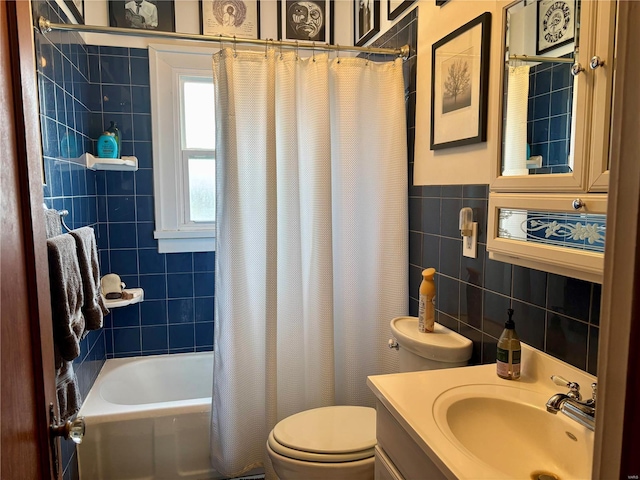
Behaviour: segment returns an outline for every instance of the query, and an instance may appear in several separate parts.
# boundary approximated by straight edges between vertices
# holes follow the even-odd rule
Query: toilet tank
[[[428,333],[418,332],[418,317],[403,316],[395,318],[390,322],[392,333],[398,343],[400,372],[406,372],[424,370],[430,370],[462,366],[466,365],[471,356],[473,345],[471,340],[435,322],[434,332]]]

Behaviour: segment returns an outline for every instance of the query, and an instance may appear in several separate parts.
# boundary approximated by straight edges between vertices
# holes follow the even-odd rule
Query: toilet
[[[281,420],[269,434],[266,447],[274,470],[281,480],[323,480],[329,478],[333,480],[374,480],[374,448],[376,444],[376,413],[374,408],[354,406],[329,406],[304,411]],[[440,369],[466,365],[472,353],[472,341],[437,323],[433,333],[419,333],[417,317],[395,317],[391,322],[391,331],[397,342],[390,340],[389,347],[398,349],[400,372]]]

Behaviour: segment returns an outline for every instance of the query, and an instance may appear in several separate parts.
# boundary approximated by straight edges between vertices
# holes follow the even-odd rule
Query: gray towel
[[[70,232],[76,243],[77,255],[83,287],[84,299],[84,304],[82,307],[82,311],[85,321],[85,326],[86,330],[95,330],[101,328],[103,324],[103,318],[109,311],[104,304],[103,298],[100,293],[100,275],[95,235],[91,227],[81,227]]]
[[[70,234],[62,234],[47,240],[50,281],[51,299],[54,342],[60,354],[61,358],[70,362],[80,354],[79,342],[84,331],[85,323],[81,309],[84,299],[83,288],[76,250],[76,242]]]
[[[61,361],[60,367],[56,369],[56,387],[58,404],[61,421],[64,422],[69,419],[78,412],[82,404],[82,399],[77,384],[77,379],[74,371],[72,362]],[[56,354],[56,365],[61,359]]]
[[[81,309],[83,302],[83,288],[76,250],[76,242],[70,234],[62,234],[47,240],[54,342],[55,350],[56,384],[59,411],[63,422],[78,411],[82,402],[77,384],[77,379],[73,370],[72,360],[80,354],[80,340],[83,333],[85,324]]]
[[[54,209],[45,209],[45,228],[47,240],[48,239],[62,234],[61,218],[58,211]]]

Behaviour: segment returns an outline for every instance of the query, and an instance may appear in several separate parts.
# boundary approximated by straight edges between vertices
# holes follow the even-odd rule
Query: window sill
[[[207,231],[154,231],[154,236],[158,241],[158,249],[159,253],[181,253],[200,252],[215,251],[216,242],[215,241],[215,233],[211,230]]]

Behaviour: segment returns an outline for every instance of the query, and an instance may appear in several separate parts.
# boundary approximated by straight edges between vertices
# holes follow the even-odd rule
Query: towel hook
[[[237,40],[235,35],[234,34],[233,38],[234,58],[237,58]]]
[[[66,230],[67,232],[71,232],[71,230],[67,225],[65,221],[65,217],[69,215],[69,211],[65,209],[58,211],[58,215],[60,216],[60,220],[62,225]]]

